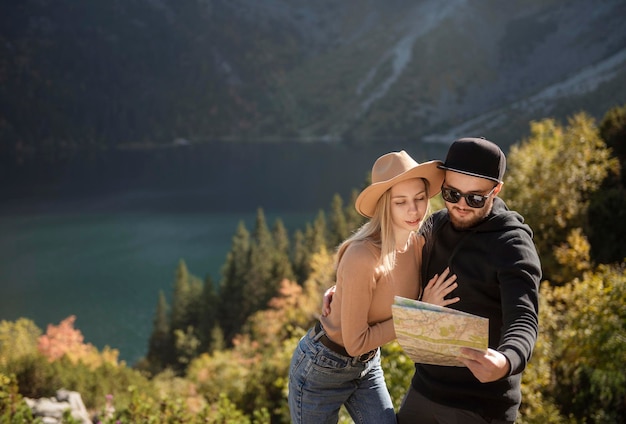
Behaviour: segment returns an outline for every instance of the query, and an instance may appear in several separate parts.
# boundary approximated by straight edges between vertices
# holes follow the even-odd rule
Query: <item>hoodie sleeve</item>
[[[521,373],[525,368],[531,357],[538,334],[538,293],[541,276],[540,260],[536,251],[529,228],[525,226],[526,230],[519,228],[508,233],[499,256],[507,259],[498,269],[498,276],[502,306],[502,330],[498,350],[507,358],[511,365],[510,375]]]

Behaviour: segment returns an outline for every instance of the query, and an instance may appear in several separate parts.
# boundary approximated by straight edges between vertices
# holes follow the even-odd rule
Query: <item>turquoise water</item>
[[[24,163],[7,164],[0,179],[0,320],[15,320],[20,317],[31,318],[44,332],[48,324],[56,324],[71,315],[76,315],[75,327],[83,333],[85,341],[101,349],[107,345],[120,351],[120,358],[132,364],[145,354],[159,291],[170,297],[178,261],[184,259],[191,273],[201,278],[210,275],[217,283],[239,221],[243,220],[250,231],[254,227],[257,207],[263,207],[270,227],[279,216],[291,233],[313,219],[319,209],[328,210],[335,192],[348,200],[353,189],[362,186],[373,162],[380,154],[404,148],[420,161],[444,156],[438,144],[388,142],[366,148],[358,144],[334,145],[327,143],[210,143],[187,148],[74,153],[50,159],[47,155],[24,158]]]
[[[0,320],[14,320],[20,317],[31,318],[44,332],[48,324],[57,324],[70,315],[76,315],[75,327],[81,331],[87,343],[91,343],[100,349],[107,345],[120,351],[120,359],[132,364],[146,353],[158,293],[161,289],[170,298],[176,268],[180,259],[185,261],[191,273],[204,279],[209,274],[216,283],[220,281],[220,269],[230,248],[232,237],[241,220],[250,231],[254,228],[256,215],[254,211],[249,213],[167,213],[141,212],[107,213],[3,215],[0,220]],[[272,225],[278,216],[291,233],[313,219],[314,213],[265,213],[268,225]]]

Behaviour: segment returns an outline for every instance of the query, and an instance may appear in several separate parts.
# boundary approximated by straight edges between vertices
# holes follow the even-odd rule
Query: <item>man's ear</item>
[[[494,196],[498,195],[502,188],[503,187],[503,183],[501,181],[496,187],[494,191]]]

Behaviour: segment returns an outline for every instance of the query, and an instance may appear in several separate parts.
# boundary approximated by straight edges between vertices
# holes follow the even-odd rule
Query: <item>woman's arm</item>
[[[442,306],[447,306],[457,302],[461,299],[457,297],[445,299],[445,296],[452,292],[458,285],[456,282],[456,275],[449,276],[449,270],[447,267],[441,276],[436,275],[432,278],[424,289],[421,300],[425,302]],[[332,298],[336,290],[336,286],[334,284],[324,293],[322,309],[322,316],[326,316],[330,313]]]

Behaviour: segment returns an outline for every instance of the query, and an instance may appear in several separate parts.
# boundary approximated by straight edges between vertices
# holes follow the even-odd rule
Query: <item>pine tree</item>
[[[187,320],[186,325],[194,327],[195,331],[198,332],[204,313],[204,282],[198,277],[192,274],[189,274],[189,295],[188,293]]]
[[[333,248],[339,245],[349,234],[346,217],[343,206],[343,200],[339,194],[334,194],[331,204],[331,208],[329,221],[330,221],[328,238],[329,248]]]
[[[327,231],[325,215],[324,211],[319,211],[313,224],[307,223],[303,234],[299,231],[295,233],[294,262],[294,267],[298,281],[303,282],[307,279],[311,272],[311,267],[310,262],[312,255],[319,252],[323,249],[327,249],[327,239],[326,235]]]
[[[185,262],[182,258],[179,262],[176,272],[172,300],[172,307],[170,317],[170,324],[172,331],[178,329],[185,328],[189,321],[189,311],[190,295],[189,272]]]
[[[170,336],[170,329],[168,317],[168,311],[169,307],[165,296],[163,292],[159,290],[159,295],[153,321],[153,328],[149,340],[147,358],[150,369],[156,372],[163,369],[164,365],[170,363],[173,359],[172,348],[172,344]]]
[[[276,280],[273,273],[274,268],[275,248],[274,241],[267,225],[264,214],[262,209],[258,209],[255,229],[252,242],[250,246],[249,265],[245,279],[244,302],[242,306],[245,313],[246,317],[261,309],[264,309],[267,303],[277,292],[280,280]]]
[[[199,325],[202,308],[202,283],[200,279],[190,274],[184,260],[180,260],[177,270],[172,299],[172,306],[170,320],[170,336],[173,343],[174,360],[169,362],[177,371],[181,372],[188,363],[190,358],[199,353],[200,345]]]
[[[613,108],[608,111],[603,118],[599,126],[600,135],[608,147],[612,149],[613,155],[618,158],[621,164],[622,185],[626,185],[626,105],[622,106]]]
[[[619,162],[621,169],[617,169],[605,179],[600,190],[593,195],[590,202],[588,215],[589,237],[593,259],[601,263],[608,263],[619,262],[626,258],[626,244],[623,240],[623,236],[626,232],[626,105],[619,107],[615,107],[608,111],[602,120],[599,129],[601,138],[606,142],[607,147],[611,148],[612,154]]]
[[[214,283],[211,277],[207,276],[205,280],[201,296],[201,305],[198,326],[198,334],[201,342],[200,351],[207,352],[211,350],[211,344],[212,340],[211,333],[213,329],[217,324],[218,316],[218,297]]]
[[[309,253],[311,254],[319,252],[324,246],[324,248],[328,247],[326,217],[324,211],[320,210],[317,215],[312,227],[309,227],[309,231],[305,234],[307,239],[307,243],[309,247]]]
[[[244,301],[245,279],[249,265],[250,245],[250,234],[246,228],[244,223],[240,222],[232,241],[231,249],[227,255],[226,262],[222,270],[222,280],[220,284],[219,295],[219,321],[226,343],[230,344],[232,338],[241,327],[245,321],[246,317],[245,312],[242,307]]]
[[[295,275],[290,257],[290,242],[288,232],[281,219],[277,219],[274,224],[272,232],[272,236],[274,241],[275,251],[273,278],[279,281],[286,278],[293,281],[295,279]]]
[[[352,233],[362,226],[365,222],[366,218],[359,214],[356,210],[355,205],[359,192],[353,189],[351,196],[350,202],[345,206],[344,212],[346,220],[346,224],[348,235]]]
[[[307,272],[308,252],[305,240],[305,236],[301,229],[297,229],[294,234],[292,257],[293,268],[296,280],[301,284],[303,284],[307,277]]]

